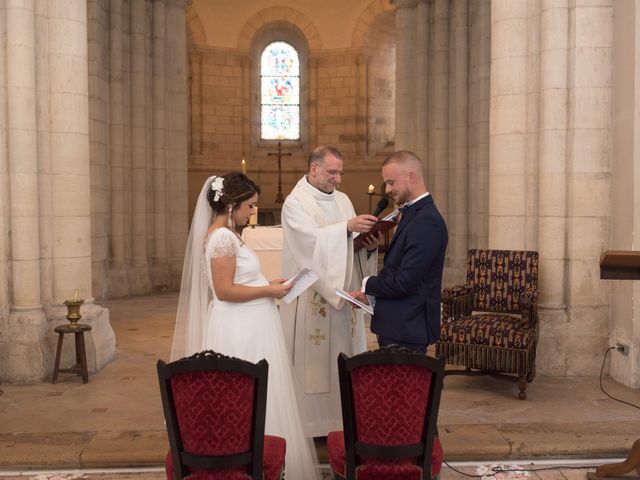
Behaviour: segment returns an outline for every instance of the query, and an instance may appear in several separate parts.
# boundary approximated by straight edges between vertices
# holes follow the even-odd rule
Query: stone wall
[[[190,141],[189,170],[190,212],[203,180],[210,174],[240,169],[240,160],[245,158],[249,175],[259,182],[263,193],[260,200],[260,207],[274,208],[278,189],[277,166],[273,153],[277,150],[277,142],[260,140],[259,56],[265,45],[277,38],[291,43],[299,52],[301,64],[301,140],[283,142],[283,151],[289,155],[282,158],[282,192],[285,196],[306,170],[306,156],[316,145],[327,144],[337,147],[346,157],[342,190],[350,195],[358,211],[365,212],[369,207],[369,198],[366,193],[369,184],[380,185],[380,166],[384,156],[393,150],[395,126],[395,36],[393,8],[388,2],[372,1],[364,10],[354,4],[349,6],[359,14],[354,19],[352,41],[340,48],[324,49],[321,44],[327,40],[310,18],[289,7],[270,7],[253,14],[240,10],[238,14],[248,17],[238,35],[237,48],[212,45],[203,26],[209,21],[205,7],[196,2],[188,9],[190,83],[189,88],[189,130]]]

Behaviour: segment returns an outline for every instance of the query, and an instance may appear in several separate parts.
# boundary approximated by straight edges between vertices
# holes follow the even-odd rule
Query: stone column
[[[526,71],[527,95],[526,118],[526,131],[525,140],[526,144],[525,173],[525,234],[523,247],[527,250],[539,251],[538,238],[538,182],[540,147],[540,107],[541,103],[540,96],[540,72],[541,2],[528,2],[527,15],[527,48],[528,66]]]
[[[540,112],[538,194],[538,243],[540,255],[539,299],[539,311],[542,341],[538,349],[539,358],[544,359],[544,371],[550,373],[562,373],[565,367],[564,340],[562,333],[566,328],[567,280],[566,276],[567,186],[567,154],[569,51],[568,47],[569,33],[566,28],[568,24],[568,0],[545,0],[541,7],[540,98]]]
[[[82,322],[92,325],[93,329],[86,340],[89,369],[95,372],[111,360],[115,354],[115,337],[109,323],[108,311],[92,303],[91,254],[91,213],[89,135],[88,61],[87,42],[87,11],[86,2],[82,0],[70,0],[64,3],[49,1],[49,33],[48,37],[50,81],[51,149],[51,178],[53,215],[52,219],[53,247],[53,305],[49,315],[53,325],[65,322],[66,308],[60,305],[72,296],[77,288],[79,297],[87,300],[82,309]],[[71,361],[72,348],[68,348],[68,361]]]
[[[469,71],[468,67],[469,53],[469,5],[468,0],[453,0],[451,12],[451,37],[450,62],[449,133],[451,162],[448,191],[449,205],[449,253],[451,269],[456,276],[452,279],[457,283],[464,283],[467,259],[468,239],[468,171]]]
[[[167,37],[165,45],[166,93],[166,102],[167,152],[169,181],[168,198],[182,200],[170,202],[168,219],[169,225],[169,252],[172,289],[179,288],[186,241],[186,232],[188,232],[187,181],[188,160],[187,149],[188,142],[187,129],[186,26],[185,15],[186,0],[166,0],[166,29]]]
[[[6,333],[3,337],[1,347],[4,359],[0,367],[2,378],[8,381],[31,383],[41,380],[47,373],[45,343],[46,323],[41,301],[39,257],[38,156],[36,123],[35,6],[33,0],[19,1],[13,0],[5,2],[6,14],[7,151],[8,158],[11,244],[11,309],[7,324],[2,328]]]
[[[487,248],[488,244],[489,148],[489,101],[491,26],[490,11],[490,0],[479,0],[470,2],[469,22],[470,63],[469,80],[469,173],[468,187],[469,229],[469,245],[479,248]]]
[[[608,345],[608,295],[599,276],[599,256],[609,246],[610,210],[610,168],[611,118],[612,24],[611,0],[602,0],[595,5],[589,4],[572,5],[569,10],[569,24],[574,26],[573,35],[569,40],[572,52],[573,68],[569,86],[569,156],[567,185],[569,222],[568,227],[567,248],[569,259],[567,276],[568,288],[569,322],[581,325],[576,331],[566,332],[565,343],[567,358],[566,375],[588,375],[600,368],[601,356],[583,352],[603,352]]]
[[[525,176],[527,113],[527,69],[528,61],[527,38],[527,2],[499,2],[491,2],[491,23],[492,27],[491,48],[490,111],[489,245],[492,249],[515,249],[524,248],[526,235],[526,180]]]
[[[433,25],[432,30],[430,74],[429,83],[429,170],[429,174],[427,187],[433,195],[437,206],[447,221],[449,221],[448,190],[449,160],[449,93],[448,89],[450,78],[449,53],[450,31],[450,0],[436,0],[431,6],[432,10]]]
[[[165,107],[166,95],[165,66],[165,43],[166,39],[165,22],[165,6],[163,1],[155,1],[153,5],[153,95],[152,107],[153,115],[153,156],[152,160],[153,170],[152,178],[153,210],[153,259],[152,274],[153,284],[162,288],[168,288],[169,282],[169,271],[167,243],[168,239],[167,224],[168,217],[167,206],[167,168]]]
[[[10,302],[9,293],[9,283],[10,279],[9,266],[9,230],[8,226],[9,216],[9,176],[7,158],[7,88],[5,75],[0,75],[0,325],[5,325],[8,319]],[[6,4],[0,3],[0,71],[6,72],[7,68],[6,59]]]
[[[429,3],[425,0],[419,0],[415,8],[415,29],[416,33],[415,40],[413,47],[415,51],[415,69],[414,90],[415,130],[411,148],[423,161],[425,169],[424,174],[427,175],[429,171],[428,167],[433,160],[429,158],[427,153],[428,143],[428,116],[429,56]]]
[[[637,234],[640,230],[640,155],[640,36],[636,35],[640,28],[640,5],[636,2],[613,2],[613,9],[613,94],[612,157],[614,161],[611,167],[611,207],[610,250],[640,250],[639,238]],[[604,283],[610,292],[609,326],[609,346],[621,342],[631,345],[629,355],[610,355],[610,377],[632,388],[640,388],[640,282],[624,280],[616,281],[609,280]]]
[[[318,99],[319,73],[319,60],[317,56],[311,56],[308,63],[309,67],[309,125],[309,145],[318,145],[319,116]]]
[[[415,26],[416,28],[415,13],[416,0],[396,0],[396,81],[396,113],[395,146],[396,150],[412,149],[415,132],[415,102],[413,85],[416,80],[414,70]]]
[[[564,234],[566,227],[567,200],[566,196],[568,104],[568,33],[566,29],[568,22],[568,0],[545,0],[542,5],[541,86],[541,107],[539,173],[539,248],[546,253],[541,261],[540,293],[550,307],[563,307],[566,303],[565,261],[566,255],[566,239]]]
[[[190,80],[189,88],[190,96],[189,106],[191,106],[190,117],[190,153],[196,155],[202,155],[203,151],[203,123],[202,100],[202,63],[203,55],[201,51],[193,51],[189,54]],[[164,59],[163,61],[163,69],[164,67]]]
[[[127,264],[128,206],[126,190],[126,167],[127,152],[125,148],[125,120],[125,99],[124,60],[123,55],[124,49],[123,0],[111,0],[109,4],[109,163],[110,212],[109,225],[110,256],[108,268],[109,273],[108,282],[108,291],[104,295],[121,296],[129,293],[129,281],[127,273]]]
[[[99,298],[104,298],[107,288],[107,265],[109,258],[109,160],[108,130],[109,118],[109,89],[107,57],[109,45],[109,16],[108,11],[109,5],[106,0],[89,0],[87,4],[88,14],[89,100],[89,127],[91,170],[91,190],[92,206],[91,211],[92,249],[92,292]]]
[[[132,219],[132,263],[129,275],[131,286],[131,293],[140,294],[148,292],[150,288],[147,241],[148,235],[147,220],[148,210],[148,184],[149,180],[147,169],[147,149],[150,147],[147,142],[147,111],[148,105],[146,101],[147,83],[147,76],[146,61],[147,57],[146,40],[146,0],[130,0],[131,44],[131,168],[129,172],[131,176],[131,202],[130,206],[133,212]]]

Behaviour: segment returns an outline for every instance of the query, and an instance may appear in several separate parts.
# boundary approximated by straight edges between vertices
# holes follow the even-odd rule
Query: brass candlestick
[[[77,289],[75,292],[73,300],[67,300],[63,303],[68,307],[68,313],[65,317],[69,320],[71,328],[77,328],[78,322],[82,316],[80,313],[80,306],[84,303],[84,299],[77,299]]]

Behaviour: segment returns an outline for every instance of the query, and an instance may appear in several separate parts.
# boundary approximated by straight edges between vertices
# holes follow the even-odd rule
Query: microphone
[[[386,198],[382,198],[378,203],[376,207],[372,213],[372,215],[377,217],[380,213],[386,209],[390,201]]]

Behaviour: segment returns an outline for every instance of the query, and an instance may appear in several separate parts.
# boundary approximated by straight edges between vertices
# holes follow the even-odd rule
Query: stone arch
[[[271,7],[261,10],[249,18],[239,33],[237,45],[239,49],[245,50],[249,50],[253,41],[255,34],[267,24],[278,21],[288,22],[296,27],[302,32],[306,39],[310,50],[321,49],[321,40],[320,35],[316,27],[310,19],[300,12],[292,8],[279,6],[281,7]]]
[[[187,6],[185,11],[187,31],[187,45],[206,45],[206,33],[199,16],[197,14],[191,6]]]
[[[375,17],[384,12],[395,10],[395,7],[387,0],[373,0],[360,16],[357,21],[352,34],[352,41],[351,43],[352,47],[363,47],[364,39],[371,27]]]

